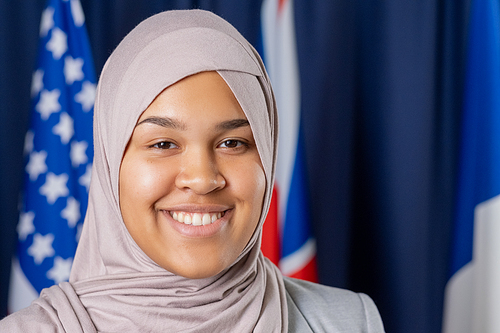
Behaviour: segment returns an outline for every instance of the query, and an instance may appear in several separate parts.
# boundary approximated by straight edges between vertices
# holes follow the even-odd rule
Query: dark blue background
[[[314,231],[317,237],[320,281],[325,284],[349,288],[369,294],[377,303],[388,332],[440,332],[444,285],[449,271],[449,248],[456,176],[458,132],[462,101],[464,53],[469,0],[431,0],[413,1],[387,0],[295,0],[296,27],[302,89],[302,119]],[[30,82],[35,63],[39,24],[45,0],[0,0],[0,314],[6,313],[10,260],[15,247],[15,228],[18,218],[17,206],[22,179],[22,152],[30,105]],[[125,34],[146,17],[163,10],[197,7],[214,11],[232,23],[255,45],[259,42],[260,0],[182,1],[82,0],[97,74],[111,52]]]

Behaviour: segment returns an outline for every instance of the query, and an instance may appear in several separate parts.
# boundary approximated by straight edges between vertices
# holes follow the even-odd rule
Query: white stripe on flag
[[[474,292],[473,307],[473,328],[471,332],[499,332],[500,328],[500,218],[500,195],[499,195],[478,205],[475,210],[473,262],[474,268],[474,284],[473,288]]]
[[[292,275],[303,268],[305,264],[309,263],[316,254],[316,242],[314,238],[309,238],[298,250],[287,256],[281,259],[279,265],[281,270],[284,275],[288,276]]]
[[[9,293],[9,298],[8,309],[9,313],[12,313],[22,309],[30,305],[32,301],[38,298],[38,294],[26,277],[23,272],[16,257],[12,260],[11,275]]]
[[[473,293],[472,289],[473,281],[473,266],[471,261],[453,275],[447,283],[445,291],[445,296],[443,326],[443,333],[468,333],[472,332],[471,326],[472,320],[472,303]]]
[[[500,326],[500,273],[500,195],[476,205],[474,221],[474,244],[472,261],[463,267],[451,278],[446,287],[445,308],[446,309],[443,322],[443,333],[497,332]]]
[[[296,51],[295,32],[293,21],[293,6],[291,1],[286,1],[280,13],[277,0],[266,0],[262,8],[262,15],[264,50],[266,64],[274,91],[278,108],[280,128],[279,135],[279,151],[277,164],[276,181],[280,192],[279,199],[280,226],[286,218],[286,208],[295,159],[298,137],[298,132],[300,117],[300,93],[298,63]]]

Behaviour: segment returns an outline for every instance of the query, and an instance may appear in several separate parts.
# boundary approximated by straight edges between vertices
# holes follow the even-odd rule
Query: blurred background
[[[302,126],[313,231],[316,238],[319,279],[321,283],[366,293],[372,297],[380,310],[387,332],[441,332],[444,288],[450,273],[450,246],[457,174],[461,111],[463,98],[465,51],[470,0],[433,0],[411,1],[387,0],[294,0],[296,34],[301,85]],[[34,72],[41,14],[46,0],[0,0],[0,316],[6,314],[11,260],[16,244],[16,225],[19,217],[18,204],[23,178],[23,143],[29,120],[31,79]],[[259,46],[261,0],[148,0],[81,0],[95,65],[96,73],[100,73],[106,59],[122,38],[142,20],[155,13],[168,9],[197,8],[211,10],[229,21],[254,45]]]

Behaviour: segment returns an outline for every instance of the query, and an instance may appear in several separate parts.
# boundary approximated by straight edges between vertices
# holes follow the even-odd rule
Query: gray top
[[[369,296],[342,289],[326,286],[305,281],[284,277],[286,291],[288,311],[289,332],[347,332],[351,333],[358,332],[368,332],[373,333],[384,332],[383,324],[379,313],[376,306]]]

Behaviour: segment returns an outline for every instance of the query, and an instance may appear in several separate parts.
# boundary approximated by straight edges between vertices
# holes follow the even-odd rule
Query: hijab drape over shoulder
[[[284,285],[280,272],[263,257],[260,251],[260,234],[270,200],[275,168],[277,128],[277,112],[271,87],[261,59],[251,45],[228,23],[214,14],[200,10],[163,12],[142,22],[120,43],[105,65],[99,82],[95,107],[94,134],[94,162],[88,209],[80,242],[69,281],[98,331],[160,331],[207,332],[211,331],[254,332],[287,331],[287,312]],[[232,90],[250,123],[266,177],[267,185],[262,214],[257,228],[249,242],[234,264],[216,276],[203,279],[189,279],[174,275],[160,267],[139,248],[126,229],[120,211],[118,191],[120,164],[126,147],[137,121],[141,114],[161,91],[185,77],[204,71],[217,71]]]

